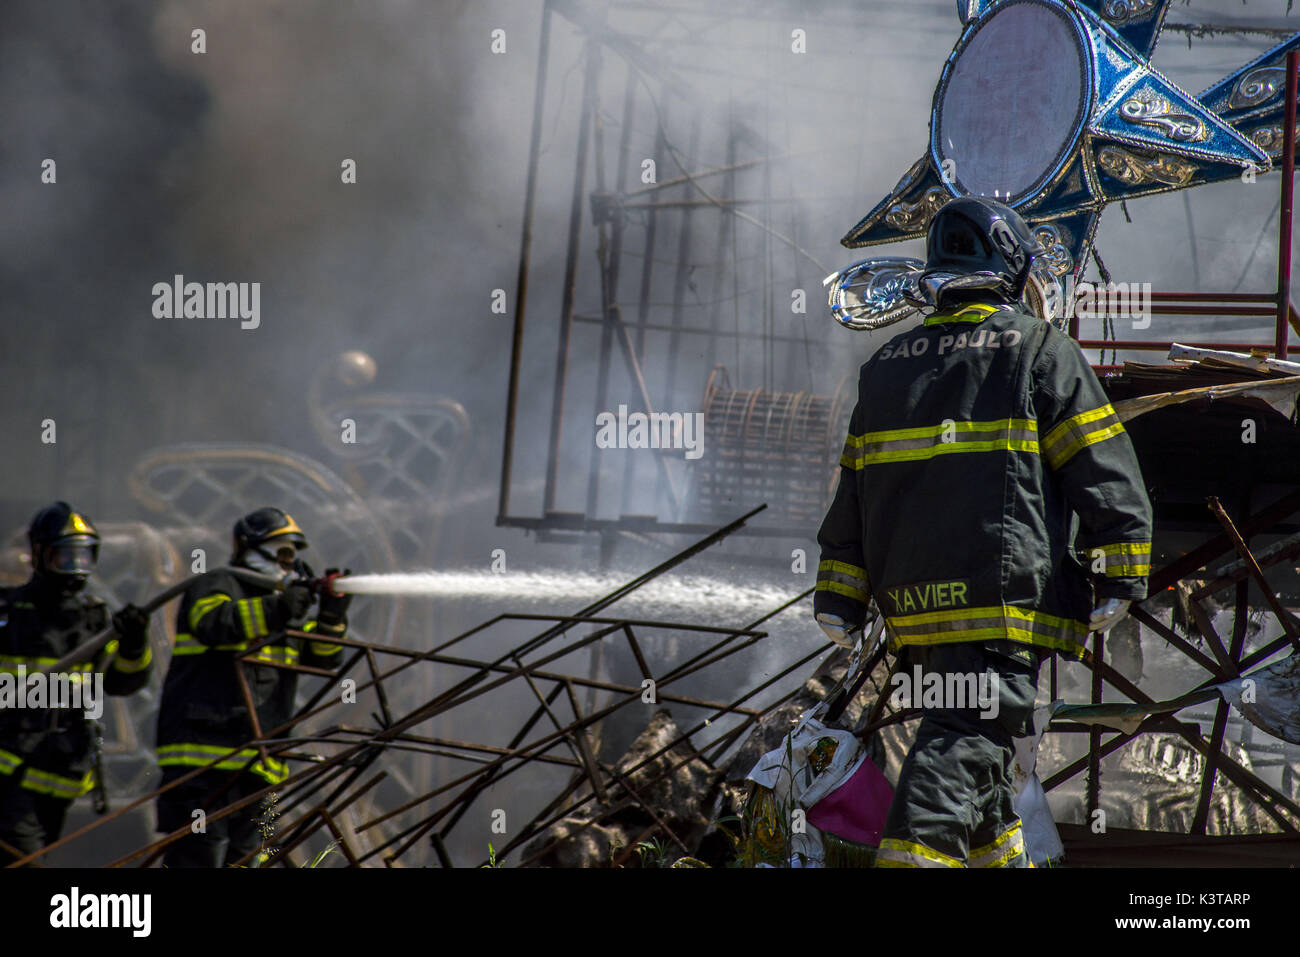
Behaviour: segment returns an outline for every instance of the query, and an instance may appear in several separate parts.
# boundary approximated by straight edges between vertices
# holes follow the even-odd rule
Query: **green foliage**
[[[338,851],[339,843],[336,839],[328,845],[306,866],[312,868],[319,867],[328,856]]]
[[[667,847],[657,835],[650,841],[640,841],[635,846],[635,850],[640,858],[642,867],[664,867],[667,854]]]

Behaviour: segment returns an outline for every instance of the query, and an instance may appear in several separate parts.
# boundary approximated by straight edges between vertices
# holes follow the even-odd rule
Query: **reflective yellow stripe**
[[[245,748],[232,754],[229,747],[189,743],[158,746],[157,752],[159,766],[209,767],[221,770],[246,770],[261,777],[271,784],[280,784],[290,775],[287,763],[268,756],[265,762],[259,759],[257,749]],[[223,757],[213,765],[213,759]]]
[[[251,639],[256,637],[255,630],[247,600],[241,600],[236,603],[238,612],[244,632],[246,638]]]
[[[139,659],[127,659],[119,655],[114,659],[113,668],[122,673],[128,674],[137,673],[147,668],[151,664],[152,658],[151,650],[147,645],[143,654]]]
[[[1124,432],[1123,426],[1111,405],[1107,403],[1101,407],[1078,414],[1061,422],[1048,433],[1042,443],[1042,451],[1050,467],[1055,470],[1061,468],[1076,454],[1084,448]]]
[[[190,629],[195,629],[202,618],[215,608],[232,600],[230,596],[222,593],[216,593],[206,596],[195,601],[188,614],[188,621]]]
[[[989,316],[998,311],[998,307],[985,304],[972,304],[955,313],[950,314],[938,313],[923,320],[926,326],[943,324],[955,322],[974,323],[981,322]]]
[[[1007,848],[1001,855],[986,863],[982,863],[978,865],[972,864],[972,868],[976,866],[983,868],[999,868],[1004,867],[1014,859],[1025,853],[1023,839],[1017,834],[1017,838],[1013,845]]]
[[[0,655],[0,673],[16,674],[19,666],[25,667],[29,672],[39,669],[48,668],[58,663],[60,659],[51,657],[29,656],[12,656]],[[91,672],[94,662],[84,662],[72,666],[66,670],[70,672]]]
[[[258,630],[258,637],[263,637],[269,634],[269,630],[264,612],[264,603],[262,598],[250,600],[250,603]]]
[[[1094,552],[1099,548],[1105,557],[1105,565],[1104,572],[1107,577],[1145,577],[1150,574],[1151,542],[1123,542],[1099,546],[1089,551]]]
[[[61,798],[74,799],[87,793],[93,789],[95,782],[94,771],[88,771],[78,780],[28,766],[21,783],[22,788],[35,792]]]
[[[10,775],[22,764],[23,758],[19,755],[0,748],[0,774]]]
[[[848,434],[840,464],[855,471],[872,464],[927,460],[941,454],[990,451],[1014,451],[1039,452],[1036,420],[1010,418],[990,421],[953,421],[930,426],[869,432],[861,435]]]
[[[968,641],[1007,640],[1077,654],[1087,640],[1089,633],[1086,623],[1016,606],[1002,605],[974,608],[962,608],[903,616],[885,616],[897,645],[929,645]]]
[[[871,599],[867,584],[865,570],[851,564],[832,560],[822,560],[819,565],[816,588],[817,591],[828,591],[854,599],[865,604]]]
[[[260,776],[271,784],[280,784],[289,777],[289,769],[286,763],[268,757],[265,762],[261,761],[256,762],[250,769],[251,772]]]
[[[346,628],[342,626],[336,627],[320,626],[318,621],[314,619],[306,622],[303,627],[304,632],[313,633],[319,630],[328,636],[337,638],[345,636]],[[313,641],[310,645],[312,653],[318,656],[325,657],[339,653],[344,646],[327,642]]]
[[[233,753],[230,747],[195,744],[160,745],[157,750],[159,766],[186,766],[203,767],[222,755],[229,755],[211,766],[223,770],[240,770],[259,757],[256,749],[243,749]]]
[[[263,661],[284,664],[296,664],[299,658],[299,653],[294,647],[270,645],[260,648],[251,656],[244,660],[251,661]]]
[[[181,633],[176,635],[176,640],[173,650],[173,656],[182,655],[180,656],[201,654],[210,651],[240,651],[247,648],[248,642],[210,646],[202,643],[189,634]]]
[[[992,842],[971,851],[969,857],[971,867],[1001,867],[1015,857],[1024,852],[1023,836],[1021,822],[1017,821]]]
[[[959,868],[963,867],[962,861],[917,843],[889,838],[881,840],[876,863],[876,867],[936,867]]]
[[[866,573],[865,569],[844,562],[833,560],[822,560],[819,564],[819,571],[827,571],[836,572],[857,578],[865,582],[866,578]]]
[[[263,637],[270,633],[267,627],[261,598],[254,599],[243,599],[238,602],[240,613],[246,636],[251,639]]]
[[[829,580],[819,580],[816,584],[815,591],[827,591],[857,600],[864,603],[869,602],[870,596],[864,589],[837,581]]]

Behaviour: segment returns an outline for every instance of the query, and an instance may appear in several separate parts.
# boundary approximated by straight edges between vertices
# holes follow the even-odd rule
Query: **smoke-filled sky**
[[[67,495],[109,519],[138,513],[124,478],[145,450],[187,442],[273,443],[340,469],[339,446],[312,428],[308,397],[310,380],[344,349],[362,349],[378,362],[371,391],[446,396],[463,405],[473,425],[457,510],[459,546],[481,553],[481,537],[517,542],[519,532],[492,532],[542,6],[521,0],[414,2],[14,2],[0,7],[0,87],[7,132],[2,158],[0,417],[9,465],[0,494],[0,523],[15,529],[42,500]],[[650,277],[644,271],[652,214],[629,209],[616,300],[626,321],[650,323],[641,359],[648,390],[660,410],[699,411],[709,368],[723,364],[732,386],[829,394],[887,334],[854,335],[831,324],[822,306],[822,276],[857,257],[837,241],[924,150],[932,88],[959,27],[951,1],[728,4],[560,3],[552,18],[511,511],[539,515],[584,71],[582,28],[604,14],[613,33],[596,82],[604,190],[641,190],[644,159],[655,159],[659,180],[739,162],[770,159],[700,184],[740,199],[747,221],[700,209],[657,211]],[[1150,281],[1156,288],[1267,289],[1273,281],[1276,174],[1250,187],[1235,182],[1136,202],[1107,212],[1096,243],[1117,280]],[[592,162],[585,169],[569,381],[556,508],[585,510],[599,348],[600,284],[589,196],[600,184]],[[261,282],[261,323],[154,318],[152,286],[179,273],[191,281]],[[1154,61],[1178,84],[1197,91],[1276,42],[1262,35],[1186,39],[1167,30]],[[654,513],[673,518],[652,494],[654,458],[617,452],[596,503],[597,514]],[[1251,0],[1249,4],[1175,3],[1169,22],[1289,27],[1284,0]],[[605,408],[640,401],[615,341]],[[684,335],[673,364],[661,326],[676,322],[719,330],[719,338]],[[621,170],[628,51],[638,70]],[[688,185],[629,199],[703,202]],[[793,289],[806,290],[808,314],[791,314]],[[791,30],[806,31],[807,55],[791,53]],[[40,441],[44,418],[58,423],[57,444]],[[57,183],[40,182],[44,159],[57,162]],[[356,161],[356,184],[340,182],[341,162]],[[335,379],[321,378],[326,399],[347,392]],[[506,314],[491,311],[496,289],[506,291]],[[205,30],[206,52],[193,52],[193,30]],[[504,31],[505,52],[493,52],[494,30]],[[919,255],[915,243],[879,252]]]

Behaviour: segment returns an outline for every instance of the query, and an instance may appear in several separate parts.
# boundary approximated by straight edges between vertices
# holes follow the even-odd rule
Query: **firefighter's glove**
[[[112,616],[113,627],[118,636],[119,652],[122,657],[129,660],[134,660],[142,657],[148,644],[148,631],[149,617],[142,609],[133,604],[127,604]]]
[[[847,623],[839,616],[830,613],[820,612],[815,615],[816,621],[826,635],[834,642],[844,648],[852,650],[856,642],[856,636],[850,632]]]
[[[1109,598],[1092,611],[1089,624],[1090,632],[1105,632],[1125,617],[1128,613],[1130,601],[1125,599]]]
[[[304,583],[295,581],[286,587],[279,597],[280,609],[284,619],[288,623],[294,623],[301,622],[307,614],[313,600],[313,595],[309,587]]]
[[[318,620],[322,624],[334,626],[341,624],[345,621],[346,613],[352,599],[352,595],[334,593],[331,589],[321,593]],[[344,577],[351,574],[351,569],[345,569],[341,572],[336,568],[326,569],[325,577],[328,582],[337,576]]]

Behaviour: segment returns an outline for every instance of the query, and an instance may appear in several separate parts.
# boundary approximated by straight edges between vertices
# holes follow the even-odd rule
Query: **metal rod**
[[[617,710],[639,699],[639,693],[634,693],[623,700],[608,706],[573,724],[582,727],[587,727]],[[783,677],[796,667],[824,652],[824,649],[819,648],[801,660],[752,691],[733,702],[728,707],[734,707]],[[546,750],[558,743],[560,736],[556,731],[530,744],[525,750],[532,751]],[[692,667],[681,666],[660,679],[660,686],[699,670],[710,662]],[[472,772],[463,777],[441,787],[406,806],[403,810],[422,802],[483,772]],[[455,802],[471,798],[477,794],[478,788],[472,785],[449,805],[435,813],[430,820],[435,821],[442,816],[455,805]],[[761,617],[751,624],[751,628],[780,612],[794,602],[810,595],[814,589],[809,589],[798,597]],[[702,728],[708,725],[709,721],[721,716],[721,711],[711,719],[707,719],[676,740],[679,742],[698,732]],[[393,815],[394,811],[361,825],[363,830]],[[520,763],[513,768],[502,771],[502,775],[510,773],[527,763],[528,757],[520,757]],[[633,768],[628,770],[628,774],[633,772],[663,752],[661,750]],[[737,648],[730,650],[728,654],[738,651],[760,639],[755,637]],[[506,760],[502,758],[490,765],[487,770],[494,770]],[[593,639],[589,636],[578,643],[583,644]],[[506,849],[516,845],[512,841]],[[664,750],[674,745],[670,743]],[[726,644],[727,639],[720,644]]]
[[[603,803],[607,802],[608,798],[600,772],[600,767],[591,749],[588,733],[589,727],[579,727],[571,733],[571,739],[578,748],[580,758],[593,788],[599,800]],[[563,683],[576,724],[582,723],[583,714],[572,682],[566,679]]]
[[[543,0],[537,72],[534,87],[533,116],[525,190],[525,199],[516,290],[515,313],[512,335],[511,360],[506,403],[506,419],[504,431],[501,476],[498,503],[498,522],[509,514],[511,475],[525,322],[527,290],[542,122],[548,66],[551,13],[551,0]]]
[[[1171,586],[1177,581],[1202,568],[1210,562],[1233,548],[1233,543],[1225,532],[1211,538],[1196,548],[1153,573],[1149,580],[1148,594],[1153,595]],[[1300,489],[1285,495],[1238,526],[1241,533],[1245,535],[1256,534],[1284,520],[1300,509]]]
[[[1288,353],[1288,315],[1290,308],[1290,291],[1295,159],[1297,95],[1297,72],[1300,68],[1300,51],[1292,49],[1287,55],[1287,68],[1284,128],[1284,145],[1279,224],[1278,277],[1274,352],[1279,359],[1285,359]]]
[[[1197,629],[1205,639],[1215,657],[1218,661],[1223,674],[1229,677],[1236,677],[1238,673],[1238,666],[1229,653],[1202,604],[1198,601],[1190,600],[1188,606]]]
[[[641,694],[643,689],[613,682],[609,682],[556,672],[531,669],[527,673],[544,680],[570,681],[579,686],[590,689],[628,694]],[[469,668],[487,668],[496,673],[516,674],[517,670],[504,665],[494,665],[474,659],[467,659],[440,655],[429,658],[429,662],[447,664]],[[716,701],[688,696],[665,693],[657,696],[663,700],[703,708],[720,708],[722,704]],[[738,714],[755,715],[762,713],[754,709],[738,709]],[[765,637],[767,633],[745,633],[746,636]],[[652,678],[648,673],[645,677]]]
[[[1086,795],[1086,802],[1089,824],[1093,821],[1096,812],[1100,806],[1101,785],[1100,776],[1100,729],[1094,725],[1089,731],[1089,759]],[[1100,704],[1102,699],[1102,677],[1100,669],[1094,668],[1092,673],[1090,701],[1094,704]],[[1093,635],[1093,655],[1096,662],[1104,662],[1104,634],[1096,631]]]
[[[1081,348],[1117,349],[1123,351],[1166,351],[1173,345],[1172,341],[1138,340],[1129,341],[1123,340],[1086,339],[1077,341]],[[1248,352],[1252,350],[1271,350],[1271,343],[1217,342],[1186,342],[1180,344],[1196,348]]]
[[[573,315],[576,296],[576,274],[581,238],[583,205],[591,126],[595,108],[595,86],[599,65],[590,41],[584,49],[586,64],[584,75],[583,99],[574,169],[565,263],[563,277],[563,289],[552,399],[552,408],[543,504],[544,513],[554,510],[558,482],[559,454],[562,436]]]
[[[1201,836],[1206,832],[1215,779],[1217,775],[1217,761],[1222,749],[1229,711],[1227,701],[1220,700],[1217,705],[1201,788],[1190,832]],[[1235,667],[1243,648],[1249,609],[1247,583],[1243,581],[1237,584],[1232,641],[1230,655]],[[1219,504],[1217,499],[1211,498],[1211,509]],[[1224,528],[1231,528],[1230,519]]]
[[[606,322],[602,325],[594,398],[594,409],[597,414],[607,409],[610,372],[610,356],[614,332],[610,314],[615,293],[616,281],[611,281],[611,269],[616,269],[616,264],[612,264],[609,249],[608,225],[603,219],[597,226],[597,255],[599,266],[601,313]],[[593,442],[589,451],[589,470],[584,513],[590,517],[596,514],[599,503],[601,461],[598,448]],[[594,118],[594,167],[597,193],[605,193],[603,121],[597,106]],[[592,57],[600,58],[601,47],[592,40]]]
[[[1262,571],[1246,543],[1217,498],[1210,497],[1208,506],[1225,530],[1270,607],[1273,611],[1296,652],[1300,652],[1300,629],[1297,629],[1290,616],[1282,606],[1273,590],[1264,577]],[[1238,583],[1238,596],[1246,584],[1244,580]]]
[[[689,742],[690,738],[706,727],[721,714],[716,714],[699,722],[624,772],[630,775],[645,767],[662,755],[684,742]],[[820,655],[826,650],[820,647],[740,696],[729,704],[736,706],[753,697]],[[506,851],[518,846],[531,837],[531,833],[523,833],[507,844]],[[670,773],[696,756],[692,753],[667,769],[664,773]],[[579,826],[574,833],[582,831],[605,815],[599,815]],[[591,800],[593,796],[589,796],[563,813],[580,808]],[[558,820],[561,815],[551,819],[541,827],[546,827]],[[611,808],[606,814],[613,813]]]
[[[384,726],[389,726],[393,723],[393,719],[386,692],[382,683],[379,679],[379,670],[373,649],[367,648],[365,653],[369,670],[372,678],[375,682],[375,688],[382,715]]]
[[[750,519],[767,507],[763,504],[684,549],[660,564],[579,611],[578,615],[589,615],[600,611],[703,550],[720,541],[742,526]],[[519,654],[526,654],[568,629],[562,624],[549,629],[516,650]],[[457,685],[430,704],[436,706],[462,692],[486,677],[488,671],[482,671]],[[492,663],[498,665],[503,663],[511,656],[509,651]]]
[[[1300,819],[1300,806],[1274,789],[1251,772],[1239,765],[1225,754],[1220,754],[1218,759],[1220,763],[1219,768],[1235,784],[1244,789],[1256,788],[1275,802],[1280,803]],[[1142,704],[1155,704],[1154,700],[1111,666],[1094,658],[1084,660],[1089,667],[1100,670],[1105,680],[1135,702]],[[1208,752],[1208,745],[1198,731],[1192,732],[1170,717],[1170,723],[1178,734],[1205,756]],[[1294,830],[1294,826],[1275,816],[1284,827]],[[1268,805],[1260,803],[1268,811]]]
[[[417,806],[432,797],[463,781],[471,779],[482,772],[471,772],[466,775],[370,820],[361,825],[360,830],[366,830]],[[486,767],[484,772],[500,766],[506,757],[515,755],[524,738],[545,712],[540,708],[536,708],[508,745],[508,752]],[[551,692],[551,700],[557,699],[562,689],[557,685]]]
[[[1152,615],[1136,603],[1130,607],[1129,614],[1140,623],[1157,634],[1216,677],[1227,678],[1232,676],[1223,673],[1221,666]]]
[[[658,214],[653,208],[647,212],[643,250],[641,278],[638,294],[636,325],[637,333],[635,352],[637,356],[645,356],[647,326],[649,315],[655,249],[658,231]],[[625,460],[619,513],[624,514],[629,510],[634,485],[633,457],[627,456]],[[664,127],[660,125],[656,128],[654,154],[657,159],[663,157],[666,151]],[[665,113],[661,121],[666,124],[671,106],[671,100],[664,107]]]

